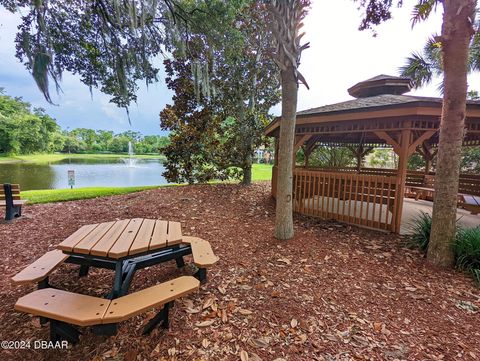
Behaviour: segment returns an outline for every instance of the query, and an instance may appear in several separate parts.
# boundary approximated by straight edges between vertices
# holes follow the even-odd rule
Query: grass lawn
[[[252,177],[253,181],[256,181],[271,180],[272,172],[272,165],[268,164],[253,164],[252,173]]]
[[[31,190],[21,192],[22,198],[27,199],[29,204],[46,203],[53,202],[77,200],[83,199],[94,198],[104,196],[117,195],[141,191],[149,189],[158,188],[157,186],[139,186],[137,187],[92,187],[68,189]]]
[[[29,204],[47,203],[54,202],[68,201],[93,198],[105,196],[116,195],[131,193],[160,187],[161,186],[138,186],[134,187],[92,187],[68,189],[57,189],[37,190],[21,191],[22,198],[27,199]],[[271,179],[272,166],[263,164],[254,164],[252,177],[254,181],[263,181]],[[168,185],[162,185],[161,187],[172,186],[177,184],[170,184]],[[211,183],[219,183],[215,181]]]
[[[114,159],[123,158],[128,156],[128,154],[116,153],[111,153],[103,154],[105,153],[93,154],[78,154],[56,153],[51,154],[39,154],[27,155],[15,156],[9,157],[4,154],[0,154],[0,163],[22,162],[35,163],[46,163],[60,161],[64,159],[72,158],[87,159]],[[151,155],[143,155],[134,155],[135,158],[144,159],[162,159],[165,157],[159,154]]]

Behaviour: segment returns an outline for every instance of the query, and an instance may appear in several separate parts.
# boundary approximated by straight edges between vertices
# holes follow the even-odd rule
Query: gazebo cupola
[[[401,95],[410,91],[412,87],[412,82],[410,78],[391,76],[382,74],[356,84],[348,89],[348,93],[353,97],[358,98],[364,98],[373,96],[386,94],[397,95]]]

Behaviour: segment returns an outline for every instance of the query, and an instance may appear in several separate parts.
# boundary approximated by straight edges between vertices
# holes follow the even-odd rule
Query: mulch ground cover
[[[274,219],[274,203],[269,195],[269,183],[257,183],[249,188],[231,184],[164,188],[126,195],[79,201],[25,207],[23,218],[8,224],[0,223],[0,274],[0,340],[49,340],[48,325],[41,327],[38,318],[14,311],[13,306],[18,298],[34,290],[35,286],[14,286],[9,278],[67,237],[82,225],[134,217],[163,219],[181,221],[184,234],[199,236],[209,241],[220,260],[208,273],[209,280],[198,292],[177,302],[171,313],[170,330],[155,330],[149,335],[141,336],[142,328],[155,313],[148,312],[120,324],[118,335],[111,337],[93,335],[88,328],[83,328],[80,343],[65,350],[1,350],[0,360],[336,360],[480,360],[480,293],[469,278],[458,272],[438,269],[429,265],[420,253],[406,247],[405,240],[395,236],[300,216],[295,216],[295,238],[289,241],[278,241],[273,237]],[[78,266],[64,264],[51,277],[51,283],[63,289],[90,295],[103,297],[112,289],[113,271],[92,269],[87,277],[78,278]],[[173,261],[137,272],[131,287],[132,292],[193,271],[189,265],[179,270]]]

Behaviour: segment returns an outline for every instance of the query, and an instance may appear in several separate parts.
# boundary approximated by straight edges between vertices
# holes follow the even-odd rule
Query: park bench
[[[20,184],[11,184],[5,183],[0,186],[0,206],[6,206],[5,216],[5,220],[11,220],[15,218],[21,216],[21,209],[22,205],[26,203],[26,200],[20,200]]]
[[[206,273],[206,269],[214,265],[218,261],[218,257],[214,253],[209,242],[197,237],[187,236],[182,236],[182,242],[190,245],[192,250],[192,254],[194,263],[199,269],[196,275],[203,284],[207,280]]]
[[[163,308],[145,325],[143,334],[148,333],[161,322],[163,328],[168,328],[168,319],[169,309],[175,300],[199,289],[200,282],[192,276],[182,276],[173,280],[156,285],[112,300],[79,294],[51,288],[37,290],[18,299],[14,307],[16,311],[28,313],[45,319],[50,322],[50,335],[53,342],[64,340],[74,343],[78,342],[80,332],[73,325],[82,327],[93,326],[94,333],[99,334],[114,335],[117,331],[116,324],[131,318],[153,308]]]
[[[425,187],[411,186],[409,187],[411,192],[415,195],[415,200],[422,199],[433,201],[435,192],[434,187],[434,175],[425,175],[425,182],[424,180]],[[480,213],[480,197],[478,196],[466,194],[458,194],[458,205],[469,211],[474,215]]]
[[[472,195],[464,195],[466,194],[462,195],[463,200],[462,205],[463,208],[471,212],[471,214],[476,215],[480,212],[480,197]]]
[[[414,194],[415,200],[424,199],[433,201],[434,195],[434,176],[432,175],[425,175],[424,178],[423,186],[411,186],[409,187],[410,191]]]
[[[60,250],[53,250],[48,252],[47,252],[31,264],[15,275],[12,278],[13,283],[20,284],[24,284],[37,282],[39,289],[48,287],[48,278],[50,274],[62,264],[70,256],[64,253]]]

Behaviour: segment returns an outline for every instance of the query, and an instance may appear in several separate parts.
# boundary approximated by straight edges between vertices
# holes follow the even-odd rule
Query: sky
[[[362,13],[358,8],[358,3],[351,0],[312,0],[312,6],[304,22],[305,40],[310,42],[310,48],[303,52],[300,69],[311,89],[300,86],[298,101],[298,110],[302,110],[352,99],[347,92],[348,88],[359,82],[380,74],[398,75],[398,69],[405,62],[405,58],[413,51],[421,50],[430,35],[441,32],[441,7],[427,21],[411,27],[411,11],[416,1],[405,0],[403,8],[394,10],[392,19],[376,28],[378,35],[374,38],[371,31],[358,31]],[[113,104],[109,103],[109,97],[94,89],[92,97],[89,90],[76,76],[65,73],[61,85],[63,93],[56,95],[52,89],[52,97],[57,106],[47,104],[31,76],[15,57],[14,39],[20,19],[18,14],[11,14],[0,7],[0,87],[4,87],[8,95],[21,97],[36,107],[43,107],[65,130],[81,127],[96,129],[106,129],[118,132],[129,130],[138,131],[144,134],[161,134],[158,114],[171,100],[172,93],[166,88],[163,71],[160,72],[159,81],[147,88],[141,84],[137,104],[130,108],[131,126],[123,109],[119,109]],[[412,92],[410,94],[429,96],[440,96],[435,89],[440,81],[438,78],[432,85]],[[480,80],[479,76],[470,77],[471,89],[480,89],[474,85]],[[280,104],[270,110],[277,116],[281,110]]]

